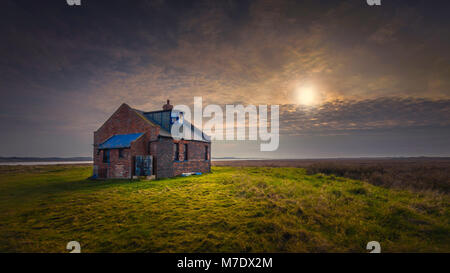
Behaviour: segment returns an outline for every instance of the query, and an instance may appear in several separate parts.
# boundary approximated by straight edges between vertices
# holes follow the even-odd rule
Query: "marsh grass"
[[[341,161],[337,160],[336,162],[320,162],[312,164],[306,167],[309,174],[323,173],[328,175],[332,175],[366,181],[374,185],[383,187],[410,190],[419,192],[428,191],[433,191],[446,194],[450,194],[450,164],[448,160],[427,160],[408,161],[396,160],[398,161],[381,160],[369,163],[364,163],[357,161]]]
[[[214,167],[212,174],[152,181],[107,180],[103,181],[86,181],[92,170],[86,166],[46,166],[29,171],[2,171],[0,177],[0,252],[65,252],[66,243],[73,240],[80,241],[83,252],[366,252],[365,247],[368,241],[380,241],[383,252],[450,252],[449,196],[428,192],[421,193],[383,188],[360,181],[323,174],[307,175],[305,169],[298,168],[236,167]]]

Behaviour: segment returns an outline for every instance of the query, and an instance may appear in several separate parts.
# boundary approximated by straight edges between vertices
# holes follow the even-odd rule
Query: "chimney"
[[[163,110],[172,110],[173,109],[173,105],[170,104],[170,100],[168,98],[167,103],[168,104],[163,105]]]

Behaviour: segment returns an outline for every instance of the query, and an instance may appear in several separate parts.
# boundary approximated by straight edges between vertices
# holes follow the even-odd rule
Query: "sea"
[[[47,165],[72,164],[91,164],[94,162],[92,161],[57,161],[47,162],[44,161],[40,162],[0,162],[0,165],[9,166],[31,165]]]

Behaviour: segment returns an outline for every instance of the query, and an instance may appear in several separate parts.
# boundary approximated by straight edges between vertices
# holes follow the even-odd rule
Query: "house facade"
[[[131,178],[135,176],[149,176],[154,175],[158,178],[166,178],[180,175],[184,173],[197,172],[205,173],[211,170],[211,142],[201,131],[192,125],[188,124],[194,134],[200,134],[199,140],[175,139],[170,134],[172,126],[175,122],[188,123],[182,119],[182,112],[176,112],[168,99],[162,110],[146,112],[132,108],[125,103],[120,106],[112,115],[94,134],[93,156],[94,162],[93,178]]]

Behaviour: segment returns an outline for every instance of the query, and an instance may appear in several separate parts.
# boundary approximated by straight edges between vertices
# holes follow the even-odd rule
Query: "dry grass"
[[[365,181],[375,185],[384,187],[417,191],[415,192],[432,191],[438,193],[449,194],[450,190],[450,158],[405,158],[403,159],[328,159],[306,160],[270,160],[248,161],[226,161],[212,162],[217,166],[250,166],[283,167],[299,167],[306,168],[309,174],[313,174],[322,173],[328,175],[332,175]]]

